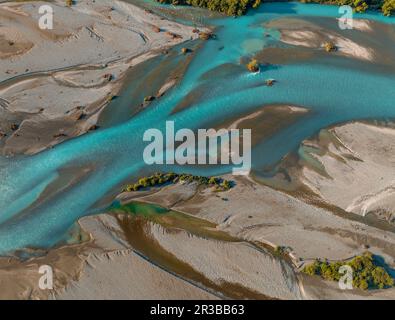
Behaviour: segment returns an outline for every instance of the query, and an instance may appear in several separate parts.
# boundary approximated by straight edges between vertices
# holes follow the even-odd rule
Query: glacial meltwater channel
[[[270,43],[279,42],[279,33],[276,29],[265,30],[263,24],[273,19],[285,17],[302,17],[307,20],[312,16],[339,18],[338,7],[289,3],[263,4],[258,10],[251,10],[247,16],[236,18],[226,18],[209,22],[217,27],[215,40],[206,41],[196,53],[181,82],[164,96],[154,102],[145,110],[126,122],[73,139],[33,156],[26,157],[0,158],[0,254],[6,254],[28,247],[50,247],[59,242],[77,219],[92,212],[92,208],[115,187],[129,177],[137,177],[146,166],[143,160],[143,151],[147,143],[143,142],[143,133],[150,128],[164,129],[166,120],[174,120],[177,128],[204,128],[261,108],[265,105],[281,104],[302,106],[312,110],[309,114],[256,146],[253,151],[253,168],[274,164],[289,152],[295,150],[302,140],[313,135],[322,128],[338,123],[360,119],[395,119],[395,75],[390,72],[384,73],[337,64],[329,61],[310,63],[306,61],[269,67],[256,74],[249,73],[240,62],[241,58],[251,57]],[[188,171],[195,174],[210,175],[229,172],[230,167],[212,166],[203,168],[195,167],[186,169],[181,167],[151,168],[162,171]],[[395,20],[377,14],[358,15],[358,17],[393,24]],[[198,93],[188,106],[177,112],[172,111],[194,90]],[[238,66],[233,72],[221,72],[221,66],[227,64]],[[278,83],[272,87],[261,85],[269,78],[277,79]]]

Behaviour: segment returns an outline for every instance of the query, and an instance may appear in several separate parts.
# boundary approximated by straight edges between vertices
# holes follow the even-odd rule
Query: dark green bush
[[[364,290],[369,289],[381,289],[391,287],[394,285],[394,280],[383,267],[379,266],[370,252],[366,252],[362,255],[358,256],[347,262],[340,262],[342,261],[332,262],[316,260],[312,264],[305,266],[301,271],[309,275],[317,275],[327,280],[339,281],[343,274],[339,274],[339,270],[342,265],[347,265],[351,267],[353,271],[353,286]]]

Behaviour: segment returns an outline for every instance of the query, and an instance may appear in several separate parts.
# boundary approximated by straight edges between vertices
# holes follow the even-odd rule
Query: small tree
[[[395,11],[395,0],[385,0],[383,4],[381,9],[384,15],[387,16],[391,16]]]
[[[324,43],[324,49],[328,52],[332,52],[337,51],[337,48],[333,42],[328,42]]]
[[[368,8],[368,6],[366,2],[362,0],[356,0],[354,3],[354,8],[355,12],[360,13],[361,13],[365,12]]]
[[[251,72],[258,72],[259,70],[259,65],[257,60],[256,59],[252,59],[247,65],[247,69]]]

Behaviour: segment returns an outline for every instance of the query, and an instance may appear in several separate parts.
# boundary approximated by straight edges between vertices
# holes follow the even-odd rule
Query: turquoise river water
[[[224,18],[209,22],[218,26],[215,40],[205,42],[195,55],[182,80],[175,88],[128,121],[73,139],[33,156],[26,157],[0,158],[0,254],[6,254],[28,247],[51,247],[59,242],[78,218],[93,212],[99,202],[129,177],[137,176],[146,169],[142,156],[145,145],[142,139],[145,130],[152,127],[163,129],[166,120],[174,120],[177,128],[205,128],[209,125],[255,110],[267,104],[289,104],[308,107],[311,111],[309,115],[280,131],[254,148],[253,153],[253,167],[276,164],[284,155],[296,149],[302,140],[316,133],[320,129],[334,124],[357,119],[395,119],[395,74],[374,72],[328,63],[312,63],[304,62],[281,65],[265,69],[261,73],[253,74],[242,68],[232,72],[219,72],[218,67],[224,64],[238,65],[241,57],[250,57],[270,43],[278,41],[279,34],[278,30],[264,30],[262,24],[276,18],[292,16],[303,17],[340,17],[336,7],[290,3],[263,4],[259,10],[253,10],[246,16],[239,18]],[[214,166],[202,168],[151,168],[155,170],[187,171],[205,175],[229,173],[230,167]],[[192,105],[177,113],[171,112],[188,94],[198,88],[200,93]],[[387,23],[395,23],[394,19],[386,18],[378,14],[365,14],[360,17]],[[268,87],[260,85],[268,78],[278,79],[278,85]],[[272,36],[265,37],[265,32]]]

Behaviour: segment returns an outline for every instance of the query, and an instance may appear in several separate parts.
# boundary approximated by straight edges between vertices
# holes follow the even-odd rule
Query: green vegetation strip
[[[309,275],[317,275],[327,280],[339,281],[344,274],[339,272],[340,266],[347,265],[351,267],[353,271],[353,286],[364,290],[371,289],[379,289],[388,288],[394,286],[394,280],[383,267],[379,266],[373,256],[371,252],[366,252],[362,255],[358,256],[347,262],[343,261],[333,262],[323,261],[317,260],[313,263],[304,267],[302,271],[303,272]]]
[[[158,2],[163,4],[182,5],[188,5],[198,7],[206,8],[212,11],[220,12],[226,14],[230,16],[239,16],[244,15],[247,11],[247,9],[251,7],[255,8],[259,6],[262,0],[155,0]]]
[[[369,9],[370,10],[380,10],[385,16],[389,16],[395,12],[395,0],[300,0],[300,2],[307,3],[312,3],[329,4],[342,6],[344,5],[348,5],[355,9],[353,11],[360,13],[364,12]]]
[[[123,190],[123,192],[128,192],[137,191],[151,187],[159,187],[171,183],[187,183],[196,182],[200,185],[208,187],[214,187],[218,191],[226,191],[232,188],[233,184],[232,182],[224,179],[215,177],[211,177],[195,176],[190,174],[162,173],[156,173],[148,177],[139,178],[138,182],[132,184],[128,184]]]
[[[206,8],[212,11],[220,12],[230,16],[240,16],[245,14],[249,8],[257,8],[261,4],[261,0],[155,0],[158,2],[163,4],[182,5],[188,5],[198,7]],[[395,13],[395,0],[299,0],[300,2],[307,3],[329,4],[342,6],[343,5],[350,5],[357,12],[364,12],[369,9],[374,10],[381,10],[384,15],[389,16]]]

